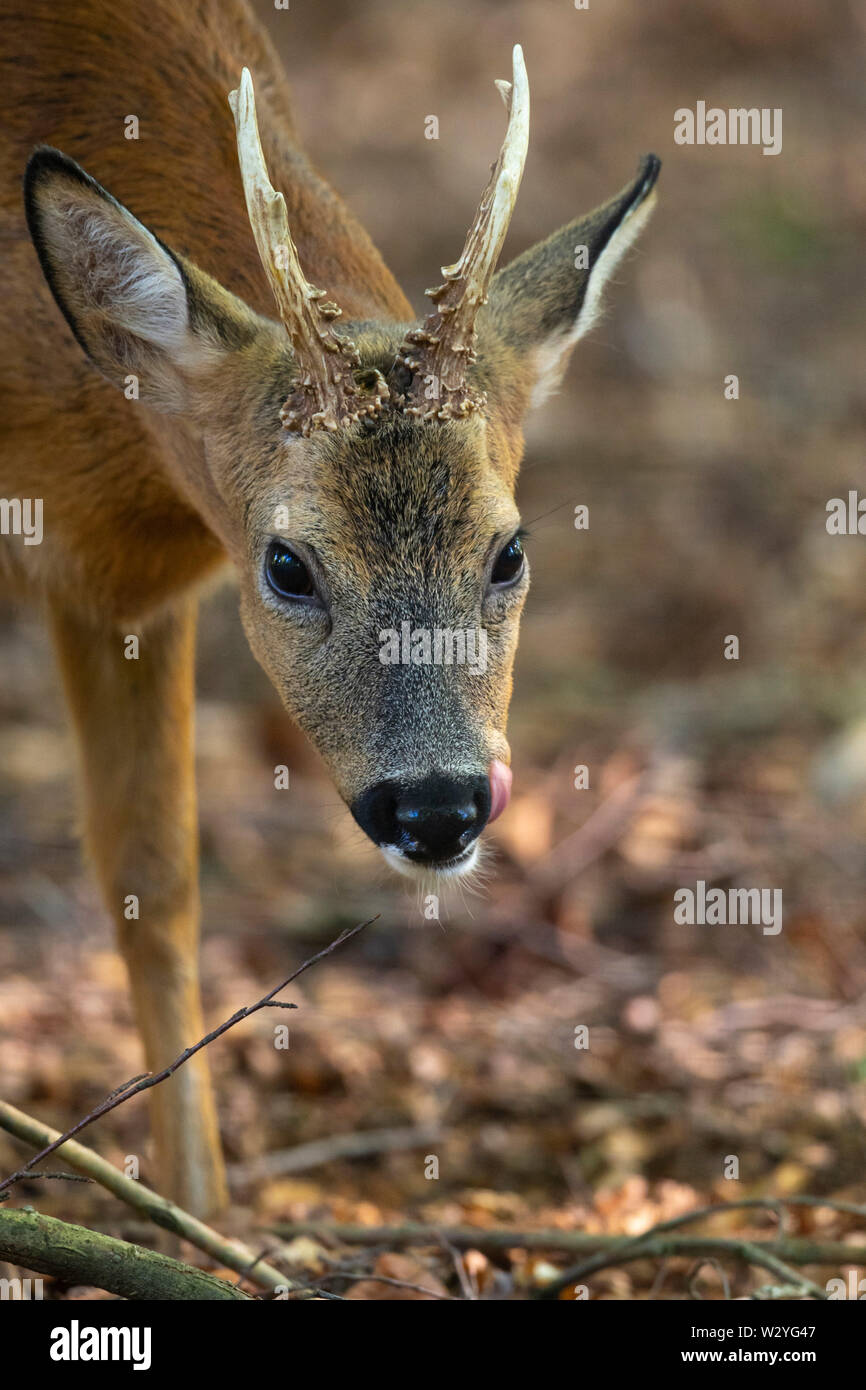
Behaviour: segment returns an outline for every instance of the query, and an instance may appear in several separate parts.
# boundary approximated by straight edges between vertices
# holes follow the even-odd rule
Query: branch
[[[554,1299],[567,1288],[603,1268],[618,1266],[645,1258],[662,1259],[677,1255],[702,1256],[712,1258],[726,1255],[767,1270],[799,1288],[800,1294],[823,1300],[828,1298],[827,1291],[790,1268],[786,1260],[801,1264],[822,1263],[837,1263],[831,1256],[834,1251],[845,1250],[845,1260],[850,1262],[853,1249],[836,1243],[822,1247],[807,1241],[792,1240],[771,1242],[755,1242],[747,1239],[695,1236],[657,1235],[651,1230],[639,1239],[608,1236],[607,1248],[590,1258],[559,1273],[556,1278],[539,1289],[536,1296],[541,1299]]]
[[[327,1137],[263,1155],[247,1163],[232,1165],[229,1170],[230,1177],[239,1180],[256,1180],[307,1171],[334,1161],[408,1150],[440,1140],[442,1136],[441,1126],[432,1125],[421,1127],[399,1127],[359,1131]]]
[[[0,1101],[0,1128],[35,1147],[62,1141],[62,1159],[77,1171],[98,1183],[128,1205],[147,1216],[154,1224],[183,1238],[212,1257],[222,1266],[230,1268],[266,1289],[285,1288],[293,1283],[286,1275],[258,1259],[257,1254],[243,1243],[226,1237],[138,1181],[128,1177],[92,1150],[73,1140],[65,1140],[54,1130],[5,1102]],[[0,1206],[0,1218],[5,1210]]]
[[[553,1297],[571,1284],[577,1282],[600,1269],[641,1257],[648,1244],[657,1244],[659,1239],[687,1224],[692,1224],[732,1210],[760,1209],[771,1210],[776,1214],[781,1234],[785,1232],[786,1222],[785,1204],[808,1206],[827,1206],[839,1211],[860,1216],[866,1215],[866,1209],[854,1204],[807,1196],[793,1196],[784,1198],[749,1198],[693,1209],[668,1220],[629,1240],[613,1259],[603,1251],[561,1273],[545,1290],[543,1297]],[[820,1260],[796,1259],[796,1255],[785,1255],[781,1247],[796,1249],[800,1242],[778,1240],[773,1247],[763,1242],[756,1243],[731,1237],[730,1252],[785,1278],[786,1282],[797,1282],[814,1297],[826,1298],[826,1293],[788,1268],[779,1257],[791,1258],[800,1263],[820,1263]],[[764,1251],[764,1258],[755,1258],[755,1254]]]
[[[234,1015],[184,1051],[160,1072],[137,1077],[116,1090],[72,1127],[57,1137],[19,1169],[0,1183],[0,1196],[29,1173],[31,1169],[79,1132],[132,1097],[165,1081],[193,1056],[237,1024],[270,1004],[274,997],[312,966],[378,919],[375,917],[343,932],[332,942],[305,962],[285,980],[254,1004],[237,1011]],[[281,1003],[278,1007],[296,1007]]]
[[[249,1296],[236,1286],[208,1273],[137,1245],[126,1242],[28,1210],[0,1209],[0,1259],[20,1267],[69,1281],[91,1285],[127,1299],[155,1301],[249,1300]]]
[[[829,1207],[863,1214],[855,1205],[818,1198],[781,1198],[777,1199],[751,1199],[695,1210],[635,1237],[555,1230],[537,1231],[467,1227],[451,1228],[419,1223],[376,1227],[314,1222],[282,1223],[269,1229],[284,1240],[306,1233],[321,1240],[331,1239],[348,1245],[369,1246],[380,1245],[390,1248],[446,1243],[458,1249],[476,1249],[493,1254],[516,1248],[584,1254],[584,1262],[565,1271],[538,1293],[540,1297],[552,1297],[589,1272],[643,1258],[693,1257],[732,1257],[771,1271],[802,1292],[825,1299],[826,1291],[788,1268],[788,1264],[833,1266],[866,1264],[866,1246],[791,1237],[766,1242],[742,1238],[675,1234],[672,1227],[744,1207],[778,1208],[779,1202]]]

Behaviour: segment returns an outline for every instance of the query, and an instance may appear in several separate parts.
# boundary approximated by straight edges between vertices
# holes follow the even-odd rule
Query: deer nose
[[[356,820],[376,844],[400,850],[408,858],[421,864],[444,865],[463,854],[482,831],[490,815],[491,799],[489,780],[485,775],[456,777],[440,774],[433,774],[415,782],[407,783],[397,780],[382,782],[365,792],[352,807]]]

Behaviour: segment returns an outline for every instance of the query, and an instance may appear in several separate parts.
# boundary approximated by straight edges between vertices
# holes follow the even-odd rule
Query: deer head
[[[339,306],[304,278],[283,201],[270,183],[259,138],[252,81],[246,69],[232,97],[242,183],[253,237],[276,302],[279,322],[261,317],[182,256],[170,250],[71,160],[53,150],[37,150],[27,171],[28,220],[48,282],[75,335],[98,368],[118,386],[136,377],[142,402],[162,414],[150,417],[158,462],[221,540],[239,573],[242,617],[253,652],[323,757],[356,820],[399,870],[460,875],[475,865],[480,831],[507,803],[510,781],[505,731],[519,621],[530,581],[514,490],[523,445],[522,421],[559,382],[573,346],[595,320],[606,280],[647,220],[660,161],[647,155],[633,181],[610,201],[495,272],[521,178],[528,140],[529,96],[522,52],[515,48],[512,83],[498,83],[509,114],[505,140],[458,260],[446,268],[424,323],[342,322]]]

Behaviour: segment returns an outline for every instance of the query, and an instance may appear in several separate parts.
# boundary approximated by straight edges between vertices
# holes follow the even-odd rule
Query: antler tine
[[[404,404],[406,412],[425,418],[447,419],[465,417],[484,405],[484,396],[466,385],[467,369],[474,359],[475,325],[478,310],[484,302],[512,216],[526,158],[529,130],[529,87],[521,46],[513,49],[513,81],[496,81],[510,116],[502,148],[481,199],[458,262],[442,268],[445,283],[426,292],[437,307],[427,317],[422,328],[407,333],[397,362],[413,374]]]
[[[327,301],[325,292],[310,285],[303,273],[291,235],[285,200],[270,182],[260,141],[251,73],[244,67],[238,88],[228,98],[235,120],[239,163],[249,219],[257,248],[294,352],[298,373],[295,386],[279,413],[286,429],[306,435],[318,429],[337,430],[365,416],[378,414],[388,391],[381,377],[372,396],[359,394],[352,372],[359,366],[359,356],[352,340],[338,336],[329,325],[342,312],[335,302]]]

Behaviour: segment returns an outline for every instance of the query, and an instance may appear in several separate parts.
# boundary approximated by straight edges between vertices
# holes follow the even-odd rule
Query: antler
[[[343,311],[305,279],[290,232],[285,199],[270,183],[259,136],[252,79],[248,68],[243,69],[238,89],[228,97],[235,120],[239,162],[249,218],[256,245],[293,349],[298,373],[295,387],[279,412],[285,429],[307,435],[319,428],[332,431],[347,426],[364,416],[377,415],[389,393],[383,378],[377,374],[372,394],[359,392],[353,373],[361,363],[354,343],[348,338],[338,336],[329,325]]]
[[[397,363],[414,375],[402,404],[407,413],[429,419],[465,417],[484,404],[484,395],[466,385],[467,368],[475,359],[475,322],[479,307],[486,302],[487,292],[510,222],[525,163],[529,130],[529,89],[521,46],[513,49],[513,82],[496,81],[510,116],[503,145],[479,205],[458,262],[442,268],[445,283],[426,292],[437,307],[427,317],[422,328],[409,331],[401,347]]]

